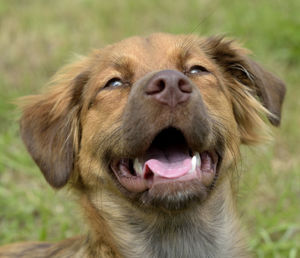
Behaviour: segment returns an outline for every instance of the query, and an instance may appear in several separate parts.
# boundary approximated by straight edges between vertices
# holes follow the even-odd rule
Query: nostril
[[[160,92],[164,90],[166,85],[165,81],[162,79],[157,82],[158,91]]]
[[[164,79],[159,79],[150,84],[146,91],[147,94],[149,95],[153,95],[161,92],[165,89],[166,85],[166,83]]]
[[[191,93],[192,91],[192,87],[190,83],[186,80],[183,78],[181,79],[179,79],[178,84],[178,86],[180,90],[181,91],[185,93]]]

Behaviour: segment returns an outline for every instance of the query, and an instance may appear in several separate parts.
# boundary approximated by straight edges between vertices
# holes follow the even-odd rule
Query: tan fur
[[[69,239],[56,244],[42,243],[24,243],[8,245],[0,248],[0,257],[144,257],[249,257],[242,230],[236,213],[235,202],[236,195],[235,166],[238,161],[240,144],[257,144],[268,138],[268,128],[264,116],[268,117],[272,124],[279,126],[281,107],[285,92],[285,87],[283,83],[249,58],[247,51],[238,46],[235,42],[216,37],[210,38],[201,38],[191,35],[172,35],[158,33],[146,38],[134,37],[95,51],[89,56],[63,69],[55,76],[46,92],[21,99],[23,114],[21,120],[21,133],[26,146],[47,180],[52,187],[59,188],[68,185],[79,198],[89,229],[87,236]],[[140,196],[129,192],[120,185],[109,169],[109,164],[114,157],[136,156],[150,144],[154,133],[172,124],[187,132],[187,141],[196,148],[197,137],[201,139],[201,132],[209,131],[203,142],[203,146],[217,146],[221,138],[224,149],[223,159],[218,176],[211,191],[204,191],[203,200],[171,209],[166,206],[153,206]],[[197,63],[211,71],[203,76],[190,78],[197,92],[193,96],[194,100],[185,108],[178,108],[177,113],[171,114],[163,107],[159,107],[146,99],[142,101],[142,85],[157,71],[169,69],[182,72]],[[113,77],[121,78],[128,84],[118,89],[103,89],[104,85]],[[171,190],[180,195],[201,191],[192,187],[185,188],[183,193],[176,189]],[[209,116],[208,125],[192,120],[194,117]],[[199,106],[206,111],[202,115],[194,108]],[[153,125],[154,129],[146,125]]]

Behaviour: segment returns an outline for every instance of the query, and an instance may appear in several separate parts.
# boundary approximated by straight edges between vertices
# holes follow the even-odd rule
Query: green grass
[[[226,0],[222,1],[190,0],[183,1],[159,0],[132,0],[128,1],[116,0],[107,1],[85,0],[48,1],[36,0],[26,1],[16,0],[0,1],[0,192],[0,244],[23,240],[57,240],[80,233],[80,211],[66,191],[56,192],[49,187],[25,150],[18,132],[18,114],[12,102],[17,97],[39,91],[55,71],[70,60],[75,53],[87,54],[90,50],[135,34],[144,35],[157,31],[177,33],[197,33],[201,35],[224,34],[237,38],[253,51],[255,59],[285,80],[288,86],[288,92],[284,106],[282,125],[280,129],[275,131],[275,140],[273,144],[250,150],[243,147],[244,159],[242,165],[239,207],[243,220],[249,231],[249,245],[257,257],[285,257],[294,258],[300,256],[300,219],[299,215],[300,185],[300,129],[300,91],[299,82],[300,60],[300,0],[274,1],[267,0],[253,1]]]

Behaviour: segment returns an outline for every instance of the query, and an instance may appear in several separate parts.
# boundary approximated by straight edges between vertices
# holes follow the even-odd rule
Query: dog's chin
[[[179,182],[173,182],[157,184],[137,197],[139,204],[143,207],[148,207],[170,211],[176,211],[183,210],[194,207],[195,204],[202,204],[207,198],[211,189],[203,184],[198,180],[194,179],[189,181]]]

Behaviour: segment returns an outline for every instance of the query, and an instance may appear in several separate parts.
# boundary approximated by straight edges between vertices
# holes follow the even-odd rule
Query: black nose
[[[171,107],[176,107],[177,105],[188,101],[192,92],[192,86],[188,78],[184,74],[174,70],[164,70],[155,74],[148,82],[145,89],[145,94],[153,98],[160,103],[167,105]]]

